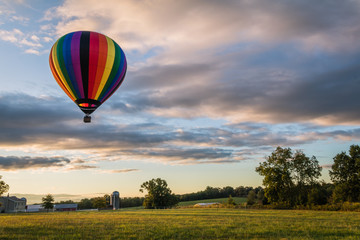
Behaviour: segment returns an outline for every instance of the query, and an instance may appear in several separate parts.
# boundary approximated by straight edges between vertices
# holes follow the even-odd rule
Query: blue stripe
[[[81,94],[80,95],[79,87],[77,83],[75,74],[72,62],[71,49],[71,43],[72,37],[74,33],[70,33],[65,36],[65,37],[63,45],[63,55],[64,61],[66,68],[69,77],[72,85],[73,85],[75,91],[74,95],[75,93],[77,95],[77,99],[80,98]]]

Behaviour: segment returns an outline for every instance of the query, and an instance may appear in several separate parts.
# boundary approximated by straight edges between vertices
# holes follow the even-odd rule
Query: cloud
[[[360,19],[359,3],[352,1],[329,1],[319,6],[314,6],[312,1],[290,1],[278,0],[271,2],[262,0],[248,1],[210,1],[206,0],[178,1],[170,1],[158,0],[149,2],[125,0],[120,4],[114,0],[105,0],[107,4],[93,0],[68,1],[59,6],[48,10],[46,15],[48,20],[57,20],[55,28],[58,36],[84,28],[105,33],[119,42],[131,60],[127,76],[121,90],[129,97],[125,102],[123,97],[112,106],[127,113],[146,112],[162,117],[196,118],[200,117],[223,118],[233,122],[252,121],[277,123],[306,122],[314,122],[320,124],[358,123],[356,100],[345,96],[355,96],[353,89],[345,87],[358,85],[357,70],[356,60],[360,58],[360,28],[357,23]],[[334,98],[339,92],[339,87],[346,92],[341,99]]]
[[[12,31],[2,30],[0,28],[0,38],[1,40],[13,43],[17,43],[19,40],[23,35],[23,33],[18,29],[13,29]]]
[[[28,49],[24,51],[26,52],[25,53],[33,54],[36,55],[40,55],[40,52],[38,50],[32,49]]]
[[[116,0],[97,1],[93,0],[65,0],[60,6],[48,9],[41,21],[39,32],[27,32],[14,28],[10,30],[0,30],[0,39],[10,42],[24,49],[26,53],[41,55],[49,42],[66,33],[83,29],[99,31],[118,41],[126,53],[129,61],[128,74],[121,88],[121,94],[116,94],[93,115],[98,119],[90,125],[81,125],[81,114],[71,102],[53,97],[45,99],[24,94],[6,94],[0,96],[0,147],[30,146],[43,151],[57,150],[78,151],[99,157],[97,161],[112,160],[144,159],[174,164],[232,163],[255,157],[254,152],[261,154],[278,145],[293,146],[329,139],[360,139],[360,133],[356,127],[344,131],[334,130],[331,125],[359,123],[357,87],[360,83],[358,61],[360,54],[359,4],[355,1],[328,1],[318,6],[309,0],[295,1],[276,0],[271,2],[263,0],[245,1],[186,0],[182,1],[168,0],[141,1],[123,0],[120,5]],[[96,166],[73,162],[69,169],[88,169]],[[220,121],[213,128],[203,126],[201,121]],[[283,125],[290,124],[294,129],[288,128]],[[306,129],[309,123],[315,127]]]
[[[0,169],[8,171],[10,170],[31,169],[43,168],[56,167],[63,167],[70,163],[70,160],[66,158],[62,157],[34,157],[24,156],[20,157],[14,156],[10,156],[4,157],[0,156]]]
[[[125,173],[132,172],[141,171],[138,169],[119,169],[115,170],[109,170],[106,172],[111,173]]]
[[[94,169],[98,168],[97,166],[87,165],[74,165],[69,167],[65,170],[71,171],[76,170],[81,170]]]
[[[22,23],[27,23],[29,20],[29,18],[21,16],[17,16],[13,15],[11,18],[11,21],[14,21]]]
[[[325,125],[334,124],[358,124],[360,117],[358,109],[360,107],[356,98],[356,90],[360,82],[359,68],[357,64],[344,67],[323,73],[309,75],[303,74],[292,75],[277,71],[263,69],[259,66],[257,73],[242,69],[232,70],[234,75],[227,78],[215,79],[211,76],[207,77],[212,72],[205,70],[212,68],[210,62],[207,67],[199,68],[195,65],[191,73],[192,66],[166,66],[150,69],[142,69],[128,75],[129,84],[124,84],[124,90],[130,90],[135,92],[129,94],[126,99],[121,98],[111,106],[126,112],[139,112],[146,111],[159,116],[166,117],[192,118],[201,117],[224,118],[234,122],[251,121],[278,123],[304,122],[312,122]],[[213,68],[214,76],[222,74]],[[175,70],[183,73],[174,74]],[[196,76],[203,76],[206,81]]]
[[[44,46],[39,42],[39,38],[35,35],[28,36],[18,29],[14,29],[10,31],[0,29],[0,40],[12,43],[22,48],[25,47],[31,47],[31,49],[24,50],[26,54],[27,53],[38,55],[40,54],[39,50],[36,50]]]
[[[66,102],[58,98],[46,97],[38,98],[22,94],[1,95],[0,113],[0,148],[18,150],[30,147],[42,154],[48,154],[48,152],[66,149],[67,154],[82,154],[93,159],[92,164],[96,164],[100,161],[117,161],[128,160],[160,162],[170,164],[234,163],[264,155],[277,146],[296,146],[330,139],[342,141],[360,139],[360,128],[350,128],[346,130],[323,127],[316,125],[301,125],[297,124],[281,125],[247,122],[239,124],[218,124],[212,127],[200,126],[203,120],[189,119],[185,125],[191,126],[180,128],[176,124],[168,122],[165,118],[157,117],[153,115],[144,115],[143,122],[125,122],[114,120],[120,118],[135,119],[136,113],[113,112],[107,113],[110,109],[105,107],[95,113],[95,119],[89,126],[81,122],[82,116],[73,104],[67,106]],[[75,156],[64,170],[77,170],[99,168],[95,165],[88,165],[89,161]]]
[[[271,41],[275,42],[294,41],[312,48],[317,46],[328,49],[353,48],[359,44],[354,40],[358,37],[359,29],[356,24],[359,20],[359,3],[355,1],[329,1],[319,6],[315,6],[311,0],[299,1],[290,1],[278,0],[271,2],[265,0],[245,1],[236,1],[230,0],[222,1],[194,0],[174,1],[157,0],[152,2],[124,0],[120,4],[115,0],[106,0],[106,5],[95,0],[83,0],[79,1],[67,0],[60,6],[52,10],[52,18],[57,17],[62,19],[57,25],[57,31],[59,35],[79,29],[86,29],[101,31],[112,36],[125,45],[127,49],[134,49],[146,51],[157,46],[165,47],[172,55],[167,54],[166,59],[170,60],[175,52],[183,56],[182,52],[188,54],[193,51],[213,48],[242,41]],[[328,41],[328,39],[336,36],[335,41]]]

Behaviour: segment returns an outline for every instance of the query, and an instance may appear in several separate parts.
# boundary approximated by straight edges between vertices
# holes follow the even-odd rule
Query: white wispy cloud
[[[10,31],[0,29],[0,39],[3,41],[9,42],[19,47],[31,47],[31,49],[26,49],[25,52],[26,53],[39,55],[40,53],[39,49],[44,46],[39,42],[39,38],[35,35],[28,36],[18,29],[14,29]]]

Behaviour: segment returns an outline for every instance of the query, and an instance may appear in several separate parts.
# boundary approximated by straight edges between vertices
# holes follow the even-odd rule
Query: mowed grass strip
[[[360,239],[360,214],[355,212],[327,212],[323,211],[271,210],[217,209],[181,209],[159,210],[130,210],[90,212],[37,213],[5,214],[0,214],[0,239],[283,239]]]

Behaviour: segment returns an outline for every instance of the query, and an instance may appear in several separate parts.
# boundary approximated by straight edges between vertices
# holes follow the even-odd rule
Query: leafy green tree
[[[225,186],[227,187],[222,187],[224,188],[220,189],[220,197],[227,197],[231,195],[232,196],[234,196],[235,192],[233,187],[229,186]]]
[[[262,188],[261,191],[260,189],[256,195],[257,200],[258,198],[259,203],[264,204],[266,204],[266,202],[264,194],[264,190]]]
[[[76,203],[72,200],[67,200],[63,201],[60,201],[59,204],[72,204]],[[55,204],[56,204],[56,203],[55,202]]]
[[[105,208],[106,208],[106,198],[104,197],[96,197],[91,199],[92,201],[92,205],[93,207],[98,209]]]
[[[9,189],[9,185],[7,184],[2,180],[1,181],[2,176],[0,174],[0,196],[4,193],[8,191]]]
[[[160,178],[156,178],[158,179],[153,179],[145,182],[141,185],[140,192],[144,192],[146,189],[147,193],[145,196],[144,205],[145,208],[167,208],[176,205],[179,201],[177,197],[173,194],[168,186],[166,181]]]
[[[44,210],[45,208],[48,212],[49,210],[54,208],[54,197],[50,194],[46,195],[46,196],[42,198],[42,205],[44,208]]]
[[[105,194],[104,197],[106,202],[106,206],[110,206],[110,202],[111,196],[109,194]]]
[[[295,204],[302,205],[307,204],[308,200],[309,193],[314,187],[318,183],[318,179],[321,175],[322,166],[321,168],[317,160],[314,156],[310,158],[306,156],[303,152],[298,150],[293,156],[292,163],[293,164],[292,171],[292,178],[294,182],[295,188],[295,193],[294,191],[295,199]]]
[[[308,193],[308,198],[307,196],[308,201],[308,205],[323,205],[327,203],[328,201],[328,195],[326,189],[324,185],[316,184],[315,186],[314,184]]]
[[[78,204],[78,209],[92,209],[93,207],[93,205],[91,199],[85,198],[86,199],[81,199],[79,203]]]
[[[230,194],[227,201],[227,205],[230,206],[235,206],[236,204],[234,200]]]
[[[335,186],[333,197],[335,201],[347,201],[354,202],[360,200],[360,147],[357,145],[351,145],[349,151],[349,155],[347,155],[345,151],[338,154],[333,158],[334,162],[330,171],[330,176]]]
[[[267,157],[265,162],[261,163],[259,167],[255,169],[260,175],[264,176],[263,183],[265,187],[264,194],[267,200],[271,203],[284,203],[291,206],[298,204],[306,204],[307,202],[308,193],[313,185],[317,183],[317,179],[321,176],[321,168],[317,160],[314,156],[310,158],[305,155],[302,151],[296,151],[294,154],[290,148],[284,148],[278,147],[271,155]]]
[[[247,198],[247,203],[248,205],[252,205],[255,204],[256,200],[256,194],[254,190],[251,190],[248,195]]]
[[[256,172],[257,172],[262,176],[264,176],[263,185],[265,186],[264,193],[266,197],[270,203],[284,202],[288,202],[291,190],[294,186],[291,175],[291,163],[292,153],[290,148],[284,148],[278,147],[271,155],[267,157],[265,162],[261,163],[259,167],[256,168]]]

